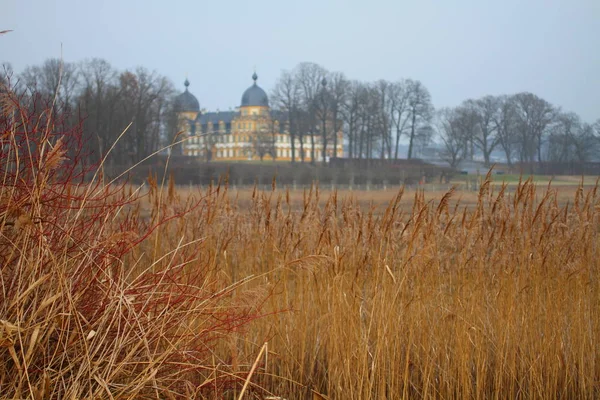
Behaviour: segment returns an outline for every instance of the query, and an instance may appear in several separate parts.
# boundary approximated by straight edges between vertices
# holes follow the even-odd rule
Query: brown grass
[[[202,246],[218,258],[217,267],[234,282],[242,277],[259,275],[274,289],[266,311],[282,311],[253,323],[250,330],[236,342],[236,352],[249,363],[266,340],[269,351],[261,369],[255,373],[257,385],[286,398],[303,398],[313,392],[332,398],[376,399],[405,397],[430,398],[594,398],[599,395],[600,367],[597,345],[600,332],[597,247],[599,202],[596,189],[537,187],[527,180],[509,194],[507,188],[484,184],[473,202],[456,201],[465,194],[451,191],[443,195],[413,191],[408,200],[402,190],[383,208],[332,192],[325,196],[316,189],[302,193],[253,191],[247,200],[237,193],[222,192],[205,211],[214,217],[202,230],[206,239]]]
[[[567,189],[540,188],[525,180],[515,188],[493,185],[487,179],[476,196],[452,190],[446,193],[404,192],[368,194],[377,200],[313,188],[304,192],[273,191],[230,192],[225,185],[184,192],[153,177],[139,190],[93,182],[74,184],[78,169],[67,169],[74,157],[61,149],[67,144],[49,129],[38,129],[37,137],[16,128],[12,111],[1,134],[15,142],[4,166],[0,195],[1,255],[0,308],[0,391],[2,398],[280,398],[293,399],[478,398],[597,398],[600,394],[600,283],[598,275],[598,235],[600,203],[596,187]],[[44,152],[22,152],[34,138]],[[35,132],[24,113],[19,124]]]

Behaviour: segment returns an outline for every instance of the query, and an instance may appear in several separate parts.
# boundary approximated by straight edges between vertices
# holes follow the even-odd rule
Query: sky
[[[46,58],[61,57],[67,62],[97,57],[106,59],[117,69],[132,69],[140,65],[169,77],[181,91],[187,74],[191,83],[190,90],[207,110],[225,110],[238,106],[243,92],[252,83],[251,76],[255,67],[259,77],[258,83],[269,93],[281,72],[305,61],[314,62],[330,70],[343,72],[348,78],[364,81],[418,79],[429,89],[435,107],[457,106],[465,99],[529,91],[568,111],[577,112],[587,123],[600,119],[600,0],[335,0],[305,0],[301,1],[269,0],[242,1],[66,0],[0,0],[0,30],[13,29],[11,33],[0,36],[0,62],[9,62],[18,73],[27,65],[41,64]]]

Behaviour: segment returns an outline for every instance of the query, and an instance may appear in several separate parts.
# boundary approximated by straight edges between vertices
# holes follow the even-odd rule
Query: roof
[[[263,89],[258,86],[256,82],[258,77],[255,72],[252,77],[254,81],[253,85],[244,92],[242,96],[241,105],[242,107],[251,106],[262,106],[269,107],[268,98],[266,93]]]
[[[221,120],[225,123],[230,123],[237,114],[235,111],[222,111],[220,112],[208,112],[201,114],[197,120],[199,122],[202,124],[206,124],[210,122],[213,124],[218,124]]]
[[[188,88],[190,84],[187,78],[184,83],[185,87],[185,91],[181,94],[175,98],[175,107],[176,111],[181,112],[200,112],[200,106],[199,102],[195,96],[188,91]]]

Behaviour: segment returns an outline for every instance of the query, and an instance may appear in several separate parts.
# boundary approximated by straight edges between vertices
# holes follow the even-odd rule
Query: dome
[[[254,84],[246,90],[243,94],[241,102],[241,107],[254,106],[258,106],[269,107],[268,97],[264,90],[256,84],[257,76],[255,72],[252,77]]]
[[[176,97],[175,102],[175,107],[176,111],[181,112],[200,112],[200,107],[199,102],[195,96],[188,91],[188,88],[190,84],[187,78],[184,83],[185,87],[186,87],[184,92]]]

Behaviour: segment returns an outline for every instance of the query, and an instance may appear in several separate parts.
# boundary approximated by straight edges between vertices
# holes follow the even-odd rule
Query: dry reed
[[[255,191],[242,201],[223,184],[183,194],[154,176],[143,189],[76,180],[83,175],[56,125],[48,129],[44,112],[33,113],[20,107],[18,100],[6,95],[3,100],[3,158],[0,197],[1,215],[0,391],[5,398],[283,398],[287,399],[484,398],[597,398],[600,394],[598,235],[600,204],[596,188],[578,187],[567,204],[551,186],[542,190],[526,179],[513,190],[484,181],[476,199],[466,207],[453,189],[433,200],[420,190],[409,195],[400,190],[383,209],[331,191],[326,197],[316,186],[298,196],[285,190]]]

